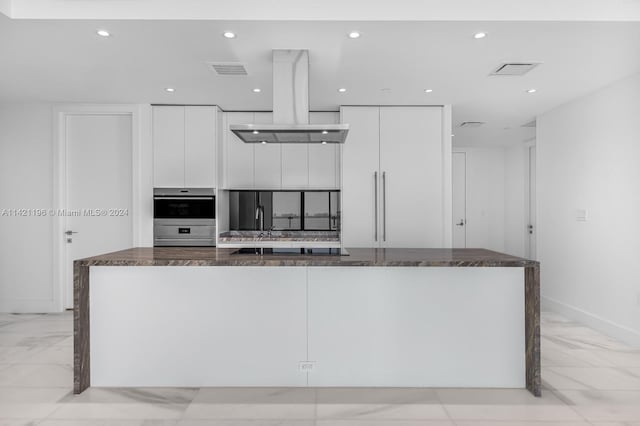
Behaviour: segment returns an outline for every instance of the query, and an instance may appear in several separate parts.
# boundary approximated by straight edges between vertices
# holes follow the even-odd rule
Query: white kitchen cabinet
[[[337,176],[337,155],[339,151],[339,145],[333,144],[282,144],[282,188],[287,189],[302,189],[306,188],[327,189],[339,188]],[[309,117],[310,124],[339,124],[339,112],[310,112]]]
[[[217,107],[211,106],[153,106],[154,187],[205,187],[212,188],[216,186],[216,128],[217,124],[216,115]]]
[[[341,122],[350,124],[350,129],[343,150],[343,173],[341,231],[344,247],[377,247],[381,243],[378,235],[379,223],[378,209],[379,179],[379,107],[343,107],[341,113]]]
[[[343,242],[346,247],[443,247],[448,244],[444,239],[446,204],[445,183],[446,158],[444,151],[449,144],[448,139],[443,137],[443,107],[343,107],[342,112],[342,122],[350,124],[350,133],[343,149],[342,228]]]
[[[291,189],[304,188],[308,187],[309,183],[309,144],[292,144],[282,144],[282,187]]]
[[[187,106],[185,109],[185,147],[184,151],[185,161],[185,187],[210,187],[212,188],[216,186],[216,127],[217,123],[216,116],[216,107],[200,106]]]
[[[339,162],[340,144],[310,144],[308,147],[308,185],[310,188],[333,189],[339,189],[340,185],[339,174]],[[312,112],[310,115],[310,124],[339,124],[341,115],[337,112]],[[349,143],[349,135],[348,135],[345,143]]]
[[[224,157],[225,187],[234,189],[253,188],[254,182],[254,144],[248,144],[243,142],[229,130],[229,126],[233,124],[248,124],[253,123],[254,117],[254,112],[228,112],[224,114]]]
[[[180,106],[153,106],[153,135],[154,175],[154,187],[184,187],[184,126],[185,120],[184,107]]]
[[[254,144],[254,187],[258,189],[280,189],[282,186],[282,177],[281,154],[282,144]],[[255,112],[252,123],[259,124],[270,124],[273,122],[272,113],[268,112]]]
[[[225,188],[234,189],[301,189],[309,188],[320,189],[339,189],[339,169],[338,164],[339,146],[335,144],[245,144],[228,129],[230,124],[272,124],[272,113],[264,112],[230,112],[224,114],[224,166]],[[313,124],[335,124],[339,122],[339,112],[312,112],[309,120]]]

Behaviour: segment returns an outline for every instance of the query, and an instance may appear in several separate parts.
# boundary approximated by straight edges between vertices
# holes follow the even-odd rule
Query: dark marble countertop
[[[78,266],[364,266],[469,267],[514,267],[537,266],[538,262],[484,249],[437,249],[409,249],[402,248],[386,249],[364,248],[347,248],[349,256],[331,255],[301,255],[279,254],[267,255],[243,254],[232,254],[237,250],[232,248],[164,247],[154,248],[134,248],[83,259],[75,261]]]
[[[339,231],[229,231],[219,234],[219,242],[284,242],[297,241],[312,242],[340,242]]]

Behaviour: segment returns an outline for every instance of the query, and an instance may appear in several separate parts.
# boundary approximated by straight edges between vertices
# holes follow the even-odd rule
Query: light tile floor
[[[22,315],[0,314],[0,426],[250,426],[414,426],[486,426],[490,425],[549,426],[595,425],[600,426],[640,426],[640,350],[633,350],[620,342],[552,313],[542,313],[542,332],[543,398],[535,398],[523,389],[439,389],[353,388],[330,389],[254,388],[213,388],[109,389],[91,388],[78,396],[72,395],[72,317],[70,313],[42,315]]]

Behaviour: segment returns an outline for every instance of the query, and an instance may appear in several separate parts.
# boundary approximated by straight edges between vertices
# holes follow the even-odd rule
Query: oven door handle
[[[189,196],[179,197],[165,197],[159,196],[161,197],[156,196],[158,197],[154,197],[154,200],[206,200],[213,201],[215,197],[193,197]]]

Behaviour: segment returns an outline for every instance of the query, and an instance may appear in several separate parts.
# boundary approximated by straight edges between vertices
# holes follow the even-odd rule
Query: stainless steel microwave
[[[215,191],[211,188],[154,188],[154,246],[215,246],[216,232],[216,222]]]

